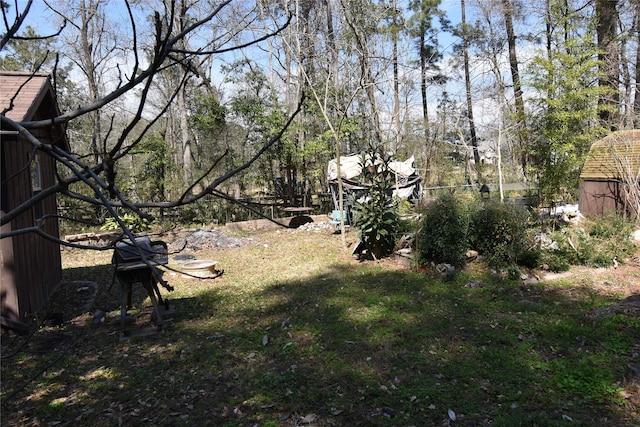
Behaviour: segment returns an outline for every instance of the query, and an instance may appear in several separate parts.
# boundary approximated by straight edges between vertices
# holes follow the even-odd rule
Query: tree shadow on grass
[[[611,367],[608,362],[631,356],[627,351],[632,341],[640,338],[637,330],[632,338],[614,332],[626,322],[622,319],[609,325],[588,324],[585,306],[561,294],[546,295],[541,288],[533,292],[520,287],[520,283],[494,282],[474,289],[466,287],[464,278],[447,284],[421,275],[402,272],[355,272],[345,268],[336,268],[333,272],[305,282],[283,283],[270,287],[257,297],[269,308],[245,313],[246,317],[253,318],[254,343],[263,334],[268,338],[267,345],[257,347],[236,387],[244,383],[244,392],[238,392],[237,403],[250,401],[258,395],[270,402],[278,402],[285,414],[320,414],[327,424],[350,425],[439,425],[456,419],[457,425],[554,425],[572,420],[579,425],[632,425],[631,413],[625,413],[618,390],[624,371],[624,362]],[[254,419],[260,419],[259,410],[255,409]]]
[[[632,344],[640,339],[637,324],[621,316],[595,323],[587,316],[595,300],[537,288],[524,288],[518,283],[485,278],[472,287],[464,275],[448,282],[422,274],[386,270],[375,267],[338,264],[307,280],[283,281],[255,290],[229,292],[222,283],[193,285],[193,295],[172,300],[178,310],[161,335],[128,342],[118,342],[115,327],[65,329],[74,339],[73,348],[17,393],[11,392],[25,381],[14,373],[7,383],[3,374],[3,423],[27,424],[36,418],[41,422],[80,422],[95,425],[303,425],[564,425],[637,425],[638,414],[625,406],[617,391]],[[42,369],[37,357],[25,356],[14,368],[32,373]],[[53,350],[50,362],[63,350]]]

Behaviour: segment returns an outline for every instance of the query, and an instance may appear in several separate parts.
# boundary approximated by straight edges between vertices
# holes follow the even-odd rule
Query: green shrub
[[[604,239],[618,238],[621,236],[628,237],[632,232],[635,224],[619,215],[609,215],[598,219],[592,224],[589,230],[589,235],[595,238]]]
[[[518,262],[521,266],[532,269],[539,267],[541,263],[542,252],[538,246],[532,243],[525,248],[518,256]],[[527,242],[533,240],[528,237],[526,237]]]
[[[556,251],[540,251],[540,265],[544,264],[550,271],[559,272],[567,271],[570,269],[571,265],[566,256]]]
[[[153,222],[134,213],[127,213],[120,216],[120,219],[127,228],[134,233],[136,233],[150,230]],[[117,230],[121,228],[117,220],[113,217],[108,217],[101,228],[103,230]]]
[[[447,263],[457,266],[464,265],[467,248],[475,249],[484,257],[490,267],[510,270],[517,266],[535,268],[543,264],[553,271],[567,271],[571,265],[581,265],[591,267],[607,267],[612,265],[615,259],[621,262],[635,254],[637,248],[629,238],[635,224],[620,217],[606,217],[587,224],[586,228],[564,227],[545,234],[554,243],[554,250],[534,243],[534,233],[539,230],[535,227],[527,210],[513,205],[491,202],[484,205],[448,196],[444,196],[427,205],[420,225],[417,242],[420,263]]]
[[[618,218],[603,218],[596,221],[591,228],[589,232],[581,232],[578,245],[578,262],[583,265],[593,267],[608,267],[612,265],[615,258],[621,261],[633,255],[637,249],[630,237],[633,224]]]
[[[355,204],[356,210],[354,225],[359,229],[358,236],[375,257],[378,258],[388,255],[392,252],[395,244],[396,232],[398,228],[398,217],[395,211],[395,207],[392,202],[386,203],[382,192],[377,191],[370,193],[370,197],[367,201]]]
[[[358,236],[366,248],[378,259],[392,253],[396,242],[396,235],[399,228],[399,216],[397,212],[397,204],[392,195],[393,190],[394,176],[388,166],[391,158],[378,149],[371,147],[370,154],[365,154],[361,160],[364,179],[369,186],[366,192],[366,196],[363,200],[354,202],[354,225],[358,230]],[[374,166],[368,165],[370,155],[377,160]]]
[[[532,245],[528,236],[529,214],[525,209],[512,205],[495,202],[491,202],[472,213],[469,237],[470,246],[484,256],[490,266],[500,268],[521,263],[525,260],[529,265],[533,262],[532,257],[536,258],[534,253],[527,253]]]
[[[420,264],[425,265],[431,262],[438,264],[447,263],[456,266],[461,266],[466,262],[467,243],[468,213],[464,205],[451,195],[445,195],[427,205],[418,231],[417,242]]]
[[[541,252],[541,263],[547,264],[551,270],[560,271],[568,269],[568,265],[581,265],[591,267],[610,267],[616,259],[622,262],[636,252],[637,248],[630,238],[630,234],[635,224],[619,217],[604,217],[586,223],[585,228],[571,227],[564,227],[549,234],[549,238],[557,243],[558,250]]]

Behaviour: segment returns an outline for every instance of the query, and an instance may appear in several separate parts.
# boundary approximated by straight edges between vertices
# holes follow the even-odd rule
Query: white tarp
[[[341,177],[344,179],[353,180],[360,175],[362,171],[361,162],[361,157],[358,155],[352,155],[348,156],[340,156],[340,167]],[[391,161],[389,164],[389,168],[396,173],[397,173],[399,178],[407,178],[416,173],[414,166],[415,158],[412,156],[403,162],[399,161]],[[328,179],[330,182],[338,179],[338,168],[336,158],[329,161],[327,173]]]
[[[340,156],[340,170],[342,178],[352,180],[361,174],[360,156],[356,155],[349,156]],[[336,158],[329,161],[328,168],[328,180],[331,181],[337,180],[338,176],[338,167]]]

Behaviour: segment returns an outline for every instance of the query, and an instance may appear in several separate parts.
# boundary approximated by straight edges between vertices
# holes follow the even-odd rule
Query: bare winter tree
[[[248,160],[225,171],[212,173],[225,154],[209,160],[210,168],[185,184],[180,195],[166,202],[130,201],[117,186],[115,178],[117,167],[135,149],[175,101],[181,101],[187,80],[198,80],[210,85],[203,66],[217,56],[256,46],[277,34],[287,27],[293,16],[285,10],[277,15],[260,13],[261,3],[223,1],[181,0],[140,2],[123,0],[116,5],[106,0],[83,0],[77,9],[47,3],[49,10],[63,21],[59,30],[48,36],[55,40],[77,36],[78,43],[74,56],[91,91],[86,103],[68,109],[52,119],[27,122],[15,122],[4,115],[0,115],[2,131],[19,132],[41,156],[49,156],[58,162],[60,172],[56,183],[2,214],[0,224],[7,224],[45,198],[55,194],[65,195],[89,206],[102,206],[114,217],[126,235],[133,237],[115,210],[120,207],[129,208],[145,218],[142,208],[170,208],[192,203],[208,195],[224,197],[218,186],[248,168],[282,136],[299,110],[295,109],[281,130],[262,144]],[[95,137],[89,152],[68,152],[59,147],[44,143],[36,137],[38,129],[55,125],[69,126],[90,116]],[[20,29],[34,11],[28,1],[23,10],[2,9],[6,32],[0,41],[0,53],[13,40],[25,40]],[[15,229],[3,234],[1,238],[32,232],[63,244],[72,245],[46,233],[34,220],[33,226]],[[161,97],[153,94],[160,76],[168,73],[178,77],[177,84]],[[107,12],[118,13],[118,30],[122,36],[117,42],[108,33]],[[114,120],[113,105],[123,106],[125,120]],[[108,129],[99,129],[106,123]]]

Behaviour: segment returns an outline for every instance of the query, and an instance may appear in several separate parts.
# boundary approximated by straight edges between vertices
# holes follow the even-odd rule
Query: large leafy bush
[[[397,204],[392,195],[394,181],[392,172],[389,168],[390,157],[380,150],[374,148],[364,155],[361,160],[364,179],[368,185],[368,189],[354,204],[355,211],[354,226],[358,228],[358,236],[364,245],[374,257],[378,258],[389,255],[393,251],[399,226],[399,219],[397,211]]]
[[[467,248],[467,233],[469,221],[466,209],[456,198],[450,195],[445,195],[431,202],[427,205],[422,218],[417,238],[417,242],[420,261],[421,265],[446,263],[456,266],[461,266],[465,263]]]
[[[527,231],[529,227],[529,214],[524,208],[513,205],[495,202],[489,202],[473,212],[469,236],[469,242],[472,248],[478,251],[487,261],[490,266],[500,268],[519,264],[526,260],[528,264],[534,262],[530,249],[533,245],[529,241]]]

